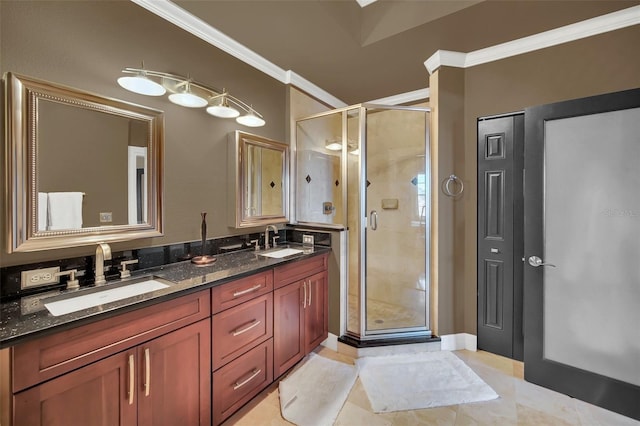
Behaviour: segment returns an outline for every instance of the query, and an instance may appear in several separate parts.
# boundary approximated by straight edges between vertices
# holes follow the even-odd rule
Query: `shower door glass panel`
[[[640,311],[638,304],[640,297],[640,108],[631,109],[555,120],[545,121],[544,188],[544,261],[557,266],[544,268],[543,322],[544,326],[543,348],[544,358],[640,386]]]
[[[360,107],[347,111],[347,135],[348,145],[346,158],[347,180],[347,216],[348,238],[348,262],[347,295],[347,332],[357,336],[361,334],[361,319],[362,311],[360,271],[361,267],[360,223],[360,215],[361,207],[359,193],[361,184],[360,173],[361,166],[360,145]]]
[[[426,112],[422,111],[383,109],[366,109],[366,165],[365,182],[367,226],[366,231],[366,265],[365,308],[366,334],[387,334],[397,332],[418,332],[427,330],[428,284],[427,263],[428,233],[428,192],[429,183],[426,154],[427,126]]]
[[[296,220],[301,223],[309,223],[335,225],[344,225],[344,219],[345,209],[343,208],[342,183],[342,113],[338,112],[330,114],[299,121],[296,127],[296,179],[295,183],[296,199]]]

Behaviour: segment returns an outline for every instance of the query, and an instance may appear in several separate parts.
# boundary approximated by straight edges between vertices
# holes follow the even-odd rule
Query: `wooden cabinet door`
[[[137,396],[135,390],[130,394],[130,385],[136,386],[136,366],[135,350],[122,352],[16,394],[14,398],[14,426],[33,426],[37,425],[56,426],[82,425],[87,426],[124,426],[137,424]]]
[[[210,357],[211,339],[210,320],[206,319],[155,339],[137,348],[139,377],[137,388],[139,413],[139,425],[159,426],[164,425],[209,425],[211,421],[211,364]]]
[[[310,276],[304,281],[307,288],[306,292],[308,298],[305,304],[303,302],[305,318],[305,354],[309,353],[328,337],[328,294],[327,271]]]
[[[303,303],[304,297],[303,282],[295,282],[274,291],[274,378],[278,377],[298,362],[305,355],[304,334],[304,325],[305,315],[303,311]]]

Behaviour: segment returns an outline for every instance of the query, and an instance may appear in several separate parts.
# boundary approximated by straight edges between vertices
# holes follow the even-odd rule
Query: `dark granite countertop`
[[[135,272],[127,281],[143,277],[159,277],[170,286],[154,291],[55,317],[46,309],[43,303],[47,298],[67,293],[57,291],[30,296],[0,304],[0,348],[9,347],[33,338],[92,322],[165,301],[193,292],[205,289],[287,263],[330,252],[330,248],[316,246],[312,248],[305,248],[303,253],[284,258],[272,258],[258,255],[266,251],[256,252],[252,250],[239,251],[215,256],[218,260],[210,266],[197,266],[188,261],[181,262]],[[280,245],[276,250],[287,247],[303,249],[301,245],[295,244]],[[116,280],[101,287],[106,289],[110,286],[124,281]],[[74,294],[80,294],[94,287],[76,290]]]

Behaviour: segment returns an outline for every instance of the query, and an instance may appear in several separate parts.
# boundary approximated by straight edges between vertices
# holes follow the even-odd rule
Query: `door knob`
[[[556,267],[556,265],[548,263],[544,263],[540,257],[536,256],[531,256],[528,258],[528,262],[531,266],[536,267],[543,266]]]

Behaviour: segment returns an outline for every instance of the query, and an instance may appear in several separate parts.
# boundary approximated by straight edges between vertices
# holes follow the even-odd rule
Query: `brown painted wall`
[[[456,169],[458,156],[462,146],[465,92],[464,81],[464,69],[444,68],[433,73],[430,82],[430,103],[432,110],[431,152],[432,162],[432,186],[431,253],[432,259],[431,282],[431,329],[437,335],[454,334],[462,312],[455,309],[460,292],[454,287],[457,263],[453,253],[456,247],[456,208],[460,201],[444,195],[441,190],[441,183],[453,173],[459,173]]]
[[[286,94],[285,85],[128,1],[1,1],[0,6],[0,72],[10,71],[162,110],[165,114],[165,202],[165,237],[112,244],[114,251],[200,239],[200,211],[207,211],[209,238],[240,233],[226,225],[227,199],[226,164],[227,134],[240,129],[285,142],[286,121],[285,110]],[[250,103],[266,117],[266,127],[252,129],[238,125],[235,121],[212,117],[203,110],[191,110],[170,103],[165,96],[157,98],[139,95],[126,91],[117,85],[116,80],[124,67],[139,67],[142,60],[149,69],[187,75],[215,87],[226,88],[234,95]],[[3,234],[0,266],[5,266],[89,254],[94,250],[92,246],[43,252],[6,254]],[[4,221],[4,199],[0,205],[0,221]]]
[[[531,106],[640,87],[640,55],[636,55],[640,35],[640,26],[636,26],[470,68],[464,71],[464,149],[455,154],[455,170],[465,181],[465,195],[455,208],[455,279],[455,331],[476,334],[477,320],[476,300],[477,284],[476,276],[477,200],[475,189],[477,185],[476,148],[477,132],[476,121],[478,117],[521,110]],[[444,73],[461,71],[445,68],[440,70],[441,78]]]

